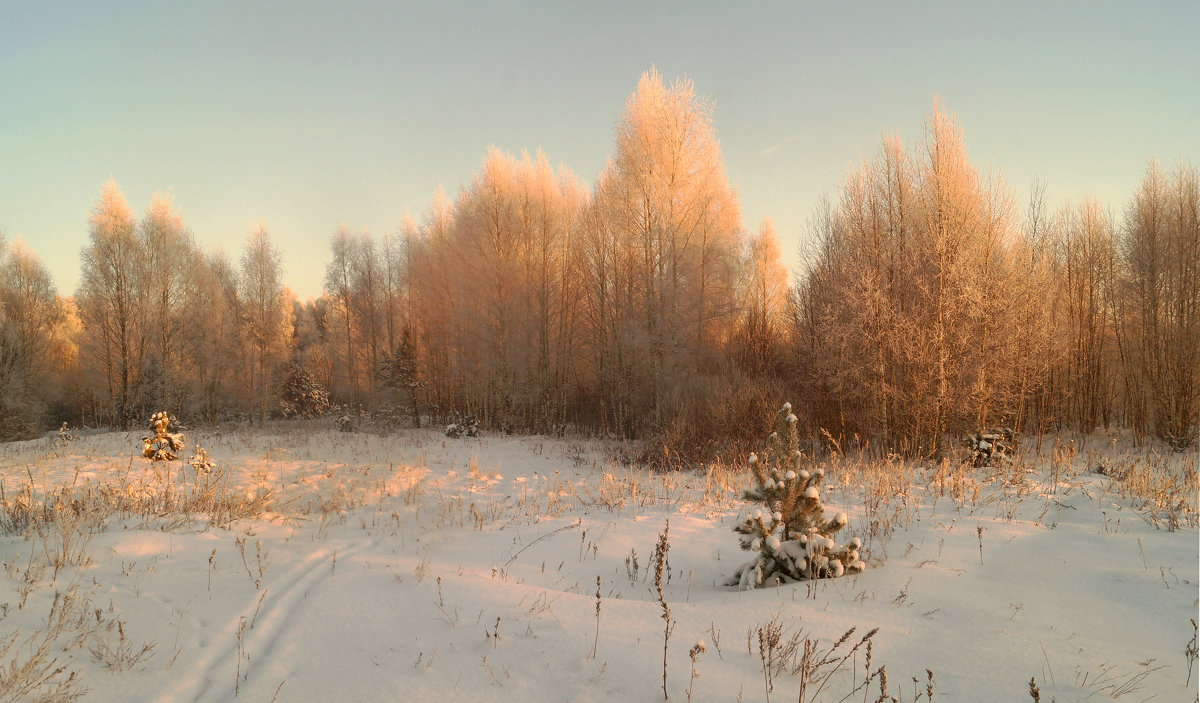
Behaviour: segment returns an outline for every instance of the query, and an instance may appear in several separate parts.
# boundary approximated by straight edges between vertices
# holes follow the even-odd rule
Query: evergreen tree
[[[847,517],[843,512],[826,519],[820,497],[820,486],[825,473],[819,466],[811,472],[800,467],[802,456],[798,448],[797,418],[788,402],[778,411],[777,428],[768,439],[768,448],[761,458],[754,454],[749,456],[749,466],[756,484],[743,494],[746,499],[760,503],[763,507],[752,510],[745,520],[733,529],[739,534],[742,549],[755,552],[755,556],[727,579],[726,585],[750,588],[772,583],[835,577],[861,571],[866,567],[859,557],[860,540],[856,537],[843,546],[836,545],[832,535],[847,526]]]
[[[143,438],[143,456],[154,461],[168,461],[176,459],[180,450],[185,446],[185,436],[180,432],[171,432],[170,427],[172,420],[165,411],[151,415],[150,422],[154,435]]]
[[[329,408],[329,395],[327,389],[319,382],[314,374],[301,364],[291,361],[284,365],[283,372],[285,379],[281,392],[280,404],[284,417],[318,417]]]
[[[410,331],[406,328],[403,332],[400,342],[392,353],[386,353],[379,363],[376,374],[377,388],[383,392],[387,403],[400,405],[411,414],[413,426],[420,428],[420,409],[418,395],[418,389],[424,385],[418,372],[416,350]]]

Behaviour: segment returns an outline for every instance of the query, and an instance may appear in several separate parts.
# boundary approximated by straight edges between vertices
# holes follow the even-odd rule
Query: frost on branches
[[[185,438],[182,433],[174,433],[167,431],[170,420],[165,410],[151,416],[150,423],[155,435],[141,438],[144,444],[143,456],[154,461],[165,461],[177,459],[177,453],[185,446],[184,442]]]
[[[444,432],[445,436],[453,438],[468,437],[478,437],[478,422],[472,413],[464,416],[456,415],[457,421],[452,423],[447,426]]]
[[[303,366],[293,361],[284,366],[285,381],[281,391],[280,405],[284,417],[320,417],[329,407],[329,394],[313,373]]]
[[[801,454],[798,449],[797,418],[791,411],[791,403],[785,403],[779,411],[776,431],[770,435],[767,448],[762,457],[750,454],[749,465],[756,484],[743,494],[746,499],[760,503],[760,507],[750,509],[748,517],[733,529],[740,534],[741,548],[756,554],[725,581],[725,585],[744,589],[806,579],[831,578],[862,571],[865,567],[859,556],[860,540],[856,537],[840,547],[832,536],[847,525],[846,515],[840,512],[830,518],[825,517],[820,498],[823,469],[817,468],[810,472],[801,468]]]

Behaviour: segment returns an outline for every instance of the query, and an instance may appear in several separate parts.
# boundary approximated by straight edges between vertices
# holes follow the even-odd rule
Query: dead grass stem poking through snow
[[[689,651],[689,657],[691,664],[689,683],[686,693],[688,702],[691,703],[694,681],[699,675],[696,669],[696,665],[699,655],[706,651],[706,647],[703,640],[699,640]]]
[[[77,583],[72,585],[65,591],[56,593],[47,619],[46,628],[19,641],[19,630],[0,638],[0,702],[4,703],[33,700],[49,703],[63,703],[76,700],[87,693],[76,671],[69,669],[67,664],[60,663],[55,653],[60,639],[79,632],[87,617],[88,601],[80,595]],[[89,633],[85,630],[79,636],[87,637]]]
[[[664,621],[663,659],[663,669],[662,686],[665,700],[669,698],[667,687],[667,668],[669,639],[673,631],[675,622],[672,618],[670,607],[665,598],[663,587],[664,583],[667,554],[669,547],[669,520],[667,520],[664,527],[664,531],[660,533],[654,559],[655,567],[655,582],[658,598],[662,611],[661,617]]]
[[[1193,626],[1193,636],[1185,647],[1185,654],[1187,669],[1187,676],[1186,685],[1190,685],[1190,680],[1192,675],[1192,671],[1197,662],[1199,650],[1198,647],[1198,636],[1200,636],[1200,627],[1198,627],[1197,620],[1193,618],[1190,621]]]
[[[752,644],[757,641],[765,698],[769,702],[781,675],[786,673],[799,679],[797,703],[814,703],[825,700],[844,701],[861,692],[866,702],[871,685],[878,682],[880,695],[877,701],[898,700],[888,693],[886,666],[882,666],[872,671],[872,651],[874,638],[880,630],[877,626],[856,640],[853,636],[858,628],[851,627],[830,645],[823,645],[799,628],[791,629],[785,625],[782,608],[771,620],[747,631],[747,652],[752,653]],[[924,697],[931,702],[934,689],[932,670],[927,668],[924,690],[914,689],[913,703]],[[860,678],[857,661],[860,652],[865,654],[865,664]],[[920,680],[913,677],[915,686]]]
[[[1164,527],[1170,531],[1177,531],[1184,527],[1194,528],[1200,525],[1200,480],[1195,452],[1183,455],[1175,453],[1163,454],[1151,451],[1144,454],[1109,458],[1098,470],[1110,477],[1110,489],[1119,496],[1132,502],[1137,510],[1155,527]]]
[[[596,623],[594,640],[593,644],[593,648],[590,654],[589,660],[594,660],[597,655],[599,630],[600,628],[601,602],[602,593],[601,592],[601,577],[597,574],[596,581],[596,591],[595,596],[596,600],[595,609],[595,617]]]

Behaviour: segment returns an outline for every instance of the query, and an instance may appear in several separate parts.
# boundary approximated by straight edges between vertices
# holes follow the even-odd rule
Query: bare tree
[[[355,402],[360,400],[354,360],[355,326],[353,298],[353,286],[355,250],[353,234],[342,224],[331,240],[332,258],[326,269],[325,289],[335,304],[335,311],[341,318],[341,328],[345,353],[344,362],[346,399]]]
[[[592,251],[606,253],[626,280],[617,283],[609,302],[617,308],[607,317],[622,340],[596,339],[593,344],[612,347],[605,353],[631,381],[601,388],[612,406],[634,405],[653,427],[663,423],[669,391],[675,397],[695,390],[680,381],[719,358],[738,314],[736,288],[739,277],[739,252],[742,243],[739,206],[727,176],[712,124],[711,103],[696,94],[690,81],[678,80],[668,87],[655,70],[643,74],[618,123],[615,152],[596,184],[590,238],[611,240],[592,243]],[[629,392],[645,395],[634,401]]]
[[[1023,343],[1000,327],[1020,329],[1039,340],[1044,332],[1025,246],[1014,226],[1011,196],[999,177],[981,177],[968,162],[959,127],[936,105],[918,149],[908,156],[897,138],[886,138],[879,156],[852,171],[842,182],[840,202],[817,218],[816,247],[805,279],[797,289],[794,338],[801,344],[801,368],[807,370],[809,390],[829,396],[817,421],[842,433],[876,438],[881,445],[911,453],[940,454],[946,433],[1011,419],[1021,401]]]
[[[28,438],[44,425],[45,412],[56,397],[69,351],[63,332],[66,316],[63,303],[57,294],[49,274],[35,255],[19,243],[6,245],[0,237],[0,439]]]
[[[452,206],[440,185],[425,215],[419,232],[408,239],[407,254],[409,277],[409,303],[418,352],[424,371],[433,414],[438,416],[458,404],[462,385],[454,350],[454,340],[461,336],[458,312],[459,302],[455,295],[454,284],[456,267],[450,245],[451,233],[455,220]]]
[[[147,389],[151,401],[160,408],[172,407],[178,412],[182,398],[182,350],[178,348],[180,331],[184,325],[184,291],[192,250],[190,235],[184,228],[180,212],[174,208],[170,195],[159,192],[154,195],[138,228],[138,241],[145,262],[142,284],[145,288],[144,302],[148,309],[147,324],[153,329],[151,357],[159,369],[147,380],[154,386]]]
[[[1196,444],[1200,412],[1200,315],[1200,190],[1196,167],[1182,163],[1171,178],[1164,174],[1156,161],[1151,161],[1138,192],[1126,210],[1119,248],[1125,274],[1120,315],[1122,355],[1125,361],[1127,396],[1135,428],[1143,432],[1150,429],[1174,446],[1182,447]]]
[[[369,399],[375,399],[375,387],[374,376],[378,368],[387,333],[386,306],[386,273],[374,241],[369,232],[364,231],[362,235],[352,242],[351,279],[351,304],[362,344],[359,355],[363,357],[358,367],[366,370],[367,377],[365,385]]]
[[[1117,374],[1116,366],[1113,311],[1114,233],[1112,223],[1093,199],[1076,206],[1063,208],[1056,219],[1057,241],[1056,271],[1058,282],[1058,294],[1047,300],[1047,306],[1062,307],[1062,337],[1069,346],[1063,352],[1064,371],[1059,384],[1064,393],[1063,410],[1072,426],[1085,433],[1113,421]]]
[[[282,256],[272,243],[264,226],[260,225],[249,234],[241,261],[241,275],[239,279],[239,291],[243,306],[243,320],[255,353],[255,360],[247,379],[252,399],[249,409],[252,415],[257,408],[259,423],[264,423],[273,381],[274,366],[287,358],[286,340],[290,337],[292,303],[290,294],[281,282],[282,270]]]
[[[183,296],[184,321],[178,333],[178,347],[181,353],[184,372],[182,382],[188,389],[188,396],[194,404],[189,408],[210,421],[217,421],[228,407],[233,393],[233,382],[238,369],[237,359],[244,353],[244,332],[241,325],[236,272],[223,251],[215,251],[207,255],[194,248],[189,256]]]
[[[781,254],[774,228],[769,218],[763,218],[757,234],[748,241],[747,261],[744,270],[745,280],[743,296],[743,310],[739,335],[734,341],[735,353],[743,367],[756,374],[765,373],[776,368],[780,360],[787,298],[787,272],[781,261]]]
[[[140,379],[146,329],[141,283],[143,274],[142,253],[135,236],[135,226],[132,213],[118,185],[111,179],[103,186],[90,214],[90,244],[83,249],[81,281],[76,297],[84,338],[81,348],[89,366],[98,372],[112,417],[123,429],[139,414],[134,406],[134,386]]]

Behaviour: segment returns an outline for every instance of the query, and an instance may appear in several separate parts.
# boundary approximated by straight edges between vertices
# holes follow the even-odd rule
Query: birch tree
[[[1046,334],[1028,254],[1014,224],[1011,194],[1001,179],[993,174],[980,175],[968,161],[960,127],[935,104],[920,145],[907,156],[898,139],[886,138],[880,155],[851,172],[843,181],[840,202],[819,220],[817,249],[797,302],[802,310],[793,320],[810,328],[793,336],[809,345],[799,353],[813,388],[826,388],[831,398],[818,422],[844,433],[875,437],[882,445],[912,453],[940,455],[947,434],[1007,421],[1015,415],[1023,385],[1020,360],[1030,346],[1039,348]],[[1022,330],[1022,339],[1005,330]]]
[[[19,243],[7,245],[0,236],[0,439],[9,440],[29,437],[44,428],[46,410],[57,399],[62,374],[67,364],[69,351],[63,333],[67,314],[47,270],[32,252]]]
[[[97,373],[103,395],[109,408],[109,418],[125,430],[139,414],[134,402],[135,385],[140,380],[146,329],[141,284],[143,272],[141,250],[136,239],[133,215],[118,185],[110,179],[102,188],[89,216],[89,243],[82,252],[81,281],[76,297],[82,327],[83,341],[81,348],[87,366]]]
[[[243,320],[255,355],[246,380],[251,399],[248,409],[252,418],[256,409],[259,423],[264,424],[269,406],[275,366],[287,358],[286,340],[290,337],[291,312],[292,306],[289,293],[282,283],[282,256],[272,242],[264,226],[260,225],[253,230],[247,239],[241,262],[239,290],[243,308]]]
[[[1196,445],[1200,411],[1200,290],[1200,182],[1196,167],[1183,163],[1169,177],[1155,161],[1150,162],[1140,188],[1126,210],[1119,246],[1124,272],[1121,319],[1122,355],[1125,361],[1126,392],[1135,428],[1144,433],[1151,431],[1175,447]]]
[[[342,337],[341,344],[345,352],[341,366],[344,371],[343,399],[352,402],[360,401],[356,371],[354,347],[355,339],[355,324],[353,298],[353,290],[355,251],[353,236],[345,225],[341,225],[331,240],[331,248],[332,258],[326,269],[325,280],[325,288],[335,305],[334,312],[340,319],[339,331]]]
[[[656,70],[643,74],[617,125],[615,152],[597,182],[592,223],[599,227],[588,236],[613,240],[592,246],[614,257],[618,266],[626,263],[630,278],[612,301],[619,306],[610,320],[619,322],[620,347],[631,357],[619,362],[634,376],[628,389],[605,387],[601,391],[614,404],[628,404],[634,387],[645,394],[633,403],[654,427],[663,421],[668,393],[686,392],[684,386],[673,382],[688,377],[722,352],[737,315],[736,292],[741,235],[739,206],[727,176],[713,126],[711,102],[697,95],[691,82],[679,79],[667,87]],[[611,344],[604,338],[596,344]]]
[[[181,214],[174,206],[170,195],[159,192],[154,195],[137,229],[139,248],[144,259],[141,284],[145,289],[143,302],[147,309],[148,339],[151,357],[159,371],[149,379],[147,391],[150,402],[160,408],[170,408],[179,413],[182,398],[183,362],[180,332],[184,324],[184,293],[192,252],[190,237],[183,225]]]

